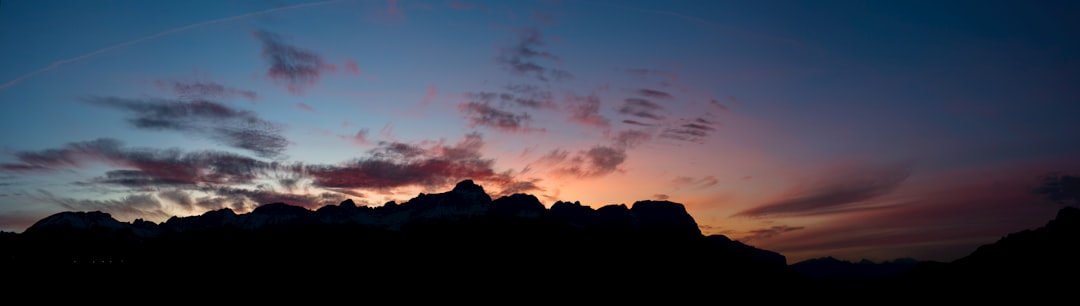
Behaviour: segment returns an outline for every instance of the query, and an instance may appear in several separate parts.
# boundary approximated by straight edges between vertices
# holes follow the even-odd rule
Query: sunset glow
[[[1080,69],[1076,2],[964,2],[624,1],[335,1],[6,1],[0,4],[0,219],[0,230],[20,232],[41,218],[62,211],[103,211],[122,221],[159,221],[224,208],[246,213],[261,204],[283,202],[313,209],[350,199],[368,207],[448,190],[461,180],[473,179],[495,198],[516,193],[534,194],[548,207],[556,201],[578,201],[592,207],[654,199],[683,203],[705,234],[719,234],[786,255],[789,262],[824,256],[842,258],[952,260],[1012,232],[1043,225],[1060,207],[1029,192],[1041,175],[1053,172],[1080,173]]]

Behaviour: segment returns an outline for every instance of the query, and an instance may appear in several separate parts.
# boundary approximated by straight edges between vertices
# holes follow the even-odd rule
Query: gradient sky
[[[0,230],[20,232],[42,217],[62,211],[102,210],[125,222],[140,218],[157,222],[225,207],[246,213],[259,204],[279,201],[314,208],[348,198],[372,206],[448,189],[458,181],[472,178],[494,196],[520,192],[536,194],[548,207],[559,199],[594,206],[664,198],[684,204],[706,234],[721,234],[786,255],[791,263],[814,257],[884,260],[903,257],[950,262],[1008,233],[1044,225],[1060,207],[1029,192],[1044,173],[1080,171],[1080,7],[1077,1],[411,1],[15,1],[0,3]]]

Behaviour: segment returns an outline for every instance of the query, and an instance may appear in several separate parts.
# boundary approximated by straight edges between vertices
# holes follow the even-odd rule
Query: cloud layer
[[[413,185],[424,186],[441,186],[453,183],[463,178],[471,178],[481,180],[497,176],[492,167],[495,160],[482,157],[480,151],[484,143],[481,134],[469,134],[462,141],[452,145],[441,144],[430,147],[422,147],[418,145],[395,142],[380,142],[368,157],[359,158],[337,165],[309,165],[304,168],[305,174],[313,179],[313,184],[321,187],[344,188],[361,188],[382,189]]]

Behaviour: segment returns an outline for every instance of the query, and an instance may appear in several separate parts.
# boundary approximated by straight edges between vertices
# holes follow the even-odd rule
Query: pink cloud
[[[310,112],[316,112],[316,110],[308,104],[300,102],[301,103],[296,103],[295,105],[298,109]]]
[[[671,180],[671,184],[672,184],[677,188],[675,189],[684,188],[702,189],[706,188],[711,187],[719,183],[719,180],[714,176],[705,176],[700,178],[688,177],[684,176],[680,176]]]
[[[401,16],[403,15],[403,11],[399,8],[398,4],[398,0],[387,0],[387,14],[390,16]]]
[[[363,146],[370,145],[371,143],[367,136],[369,132],[367,129],[361,129],[355,134],[351,137],[352,142],[355,144]]]
[[[428,85],[426,94],[424,98],[421,103],[421,108],[426,107],[433,103],[437,96],[437,88],[435,82]]]
[[[570,94],[564,103],[564,107],[571,113],[570,121],[587,126],[602,128],[610,127],[610,122],[607,118],[600,114],[601,102],[600,98],[594,95],[584,96],[579,96]]]
[[[359,66],[354,60],[350,59],[346,59],[344,65],[343,65],[346,73],[355,76],[359,76],[361,75],[361,71]]]

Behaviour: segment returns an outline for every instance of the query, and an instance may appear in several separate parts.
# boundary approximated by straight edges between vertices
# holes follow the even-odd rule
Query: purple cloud
[[[829,178],[805,190],[798,190],[785,198],[740,212],[733,216],[759,217],[766,216],[811,215],[837,213],[859,209],[860,204],[890,193],[908,178],[911,173],[912,167],[911,163],[905,162],[895,164],[864,167],[858,168]]]
[[[92,179],[89,183],[109,184],[131,187],[249,183],[261,174],[272,168],[270,164],[247,157],[226,152],[214,151],[183,152],[176,148],[168,149],[134,148],[124,147],[119,140],[103,138],[91,141],[70,143],[59,149],[17,152],[15,156],[20,163],[0,165],[0,169],[17,170],[50,171],[83,167],[88,164],[96,162],[124,168],[107,172],[105,176]]]
[[[543,60],[558,61],[559,57],[546,51],[540,51],[538,48],[546,44],[544,40],[543,35],[540,31],[532,28],[528,28],[517,31],[518,37],[518,42],[512,46],[503,48],[499,56],[496,57],[496,63],[500,65],[503,69],[518,75],[523,75],[532,77],[538,80],[546,82],[552,79],[558,81],[571,78],[571,74],[563,70],[544,67],[536,61]]]
[[[702,143],[707,136],[712,132],[716,131],[717,123],[714,122],[703,117],[699,117],[692,120],[683,120],[675,126],[665,128],[663,132],[661,132],[660,137],[664,138],[698,143]]]
[[[646,132],[638,130],[625,130],[617,133],[612,139],[615,146],[624,149],[630,149],[646,142],[652,138],[652,135]]]
[[[128,121],[137,128],[151,130],[168,130],[192,133],[203,136],[225,145],[253,152],[262,157],[272,157],[282,154],[289,142],[280,134],[282,129],[280,125],[260,118],[252,112],[235,109],[219,103],[205,100],[183,101],[160,99],[128,99],[111,97],[86,98],[89,103],[122,110],[135,114]]]
[[[243,98],[254,101],[258,98],[257,93],[250,90],[244,90],[226,86],[215,82],[199,81],[190,82],[157,80],[153,84],[163,90],[174,93],[182,99],[189,100],[218,99],[227,100],[237,98]]]
[[[262,44],[262,55],[269,65],[267,75],[276,82],[285,85],[289,91],[295,94],[300,94],[307,88],[318,82],[324,71],[333,71],[337,68],[331,64],[326,64],[322,56],[310,50],[300,48],[285,43],[282,37],[277,34],[265,31],[258,31],[253,34]]]
[[[356,159],[339,165],[313,165],[305,167],[304,172],[314,179],[314,185],[324,187],[349,188],[370,188],[381,189],[412,185],[423,186],[442,186],[468,178],[481,180],[497,176],[492,167],[495,160],[483,158],[479,150],[484,146],[481,134],[469,134],[459,143],[449,146],[440,145],[427,149],[416,145],[392,142],[380,142],[377,148],[373,149],[369,157]]]
[[[458,110],[463,113],[470,122],[470,127],[483,126],[493,128],[498,131],[507,132],[534,132],[543,130],[530,127],[531,116],[526,112],[515,113],[497,108],[486,102],[467,102],[459,105]]]
[[[650,89],[640,89],[638,92],[640,95],[648,98],[663,99],[673,99],[673,97],[670,93],[662,91]]]
[[[634,98],[626,98],[622,107],[617,110],[620,114],[632,116],[645,119],[658,120],[664,119],[664,116],[658,113],[662,108],[661,106],[646,99]]]
[[[785,233],[805,229],[805,227],[800,226],[796,227],[784,225],[778,225],[767,228],[759,229],[748,231],[746,235],[742,236],[739,240],[743,242],[748,242],[756,240],[765,239],[773,237]]]
[[[557,161],[560,165],[555,171],[560,174],[584,178],[604,176],[610,174],[619,170],[619,166],[628,158],[624,149],[607,146],[596,146],[587,150],[582,150],[570,157],[567,151],[555,150],[548,154],[545,158],[550,161]]]
[[[600,110],[601,102],[600,98],[594,95],[582,96],[578,96],[573,94],[569,94],[564,105],[570,114],[570,121],[587,126],[605,128],[609,126],[609,120],[600,114]]]
[[[675,178],[670,182],[678,188],[687,188],[700,189],[710,187],[715,185],[719,183],[719,181],[716,177],[712,176],[707,176],[700,178],[688,177],[684,176],[680,176]]]

